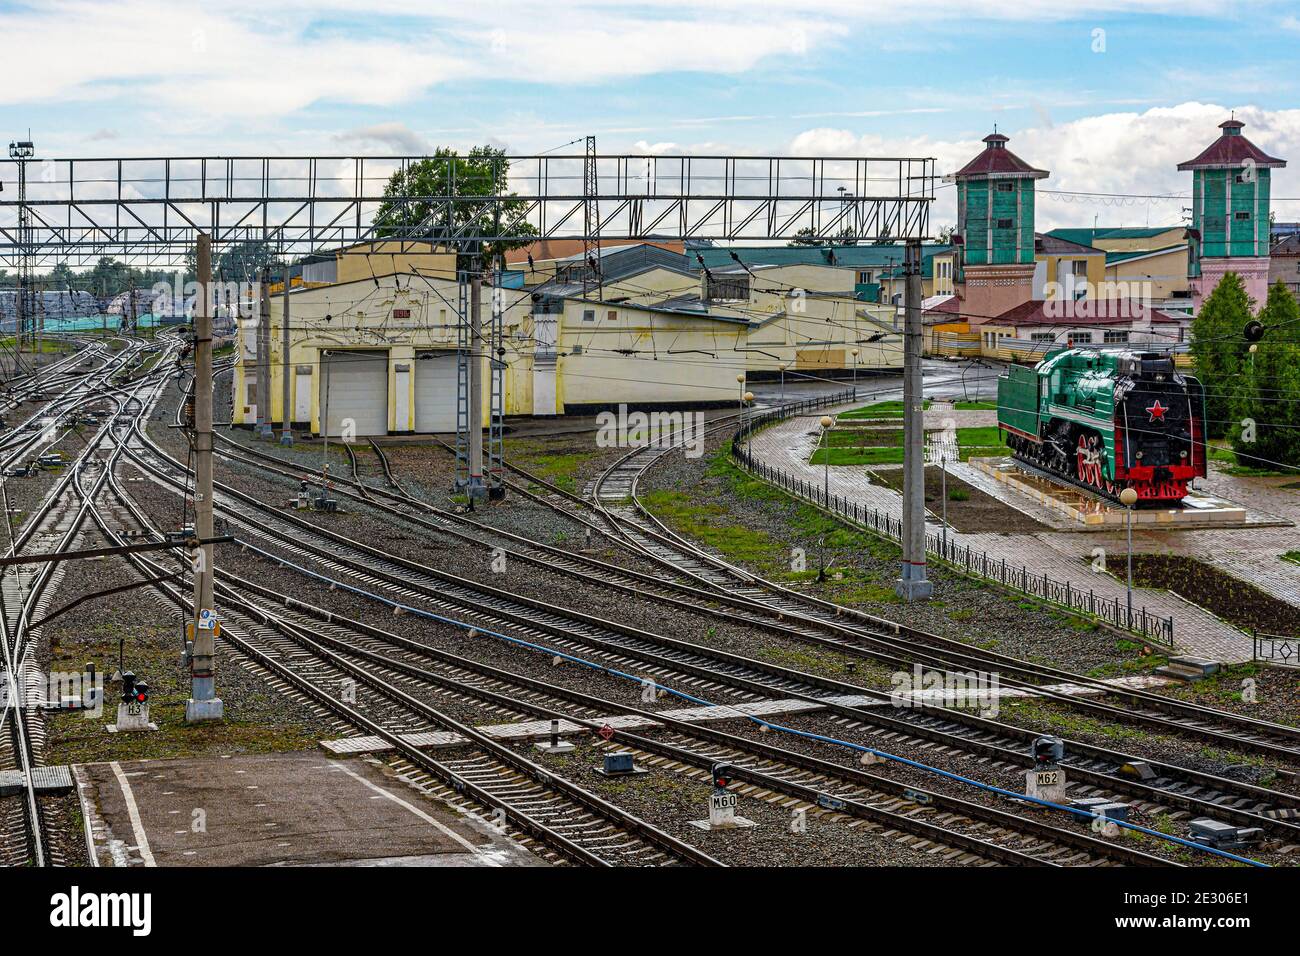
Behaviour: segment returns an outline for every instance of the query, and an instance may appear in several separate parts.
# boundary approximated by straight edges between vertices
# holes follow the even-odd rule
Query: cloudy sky
[[[1177,222],[1185,202],[1074,196],[1067,191],[1131,194],[1187,194],[1189,177],[1174,170],[1217,136],[1216,125],[1234,109],[1257,145],[1294,163],[1277,178],[1278,217],[1300,220],[1299,16],[1293,3],[1252,0],[963,0],[644,0],[479,0],[255,2],[0,0],[0,59],[8,68],[0,92],[0,136],[32,135],[43,157],[91,156],[409,153],[488,142],[522,153],[552,149],[594,133],[602,152],[689,152],[826,155],[932,155],[950,172],[972,156],[995,123],[1022,157],[1053,172],[1040,205],[1039,226]],[[942,191],[935,221],[951,221],[950,189]]]

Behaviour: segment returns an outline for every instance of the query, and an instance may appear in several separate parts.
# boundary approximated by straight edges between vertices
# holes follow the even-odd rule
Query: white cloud
[[[454,79],[572,84],[669,72],[740,74],[769,62],[797,64],[818,55],[857,28],[880,25],[881,7],[856,0],[767,0],[757,10],[751,0],[661,0],[651,7],[637,0],[574,0],[546,3],[511,0],[466,5],[462,0],[378,0],[359,8],[350,0],[297,0],[279,4],[258,0],[226,0],[218,5],[185,0],[124,0],[110,5],[90,0],[47,0],[0,11],[0,58],[23,82],[0,85],[0,105],[119,99],[145,109],[187,110],[206,119],[283,117],[320,102],[389,107],[412,102],[435,85]],[[1234,17],[1236,7],[1213,0],[1081,0],[1064,6],[1052,0],[913,0],[887,7],[890,30],[905,22],[931,24],[979,19],[1051,20],[1131,12]]]
[[[1011,137],[1009,148],[1028,163],[1050,171],[1051,177],[1038,183],[1037,225],[1040,231],[1063,226],[1091,226],[1095,217],[1104,225],[1132,225],[1178,223],[1187,200],[1156,200],[1116,197],[1066,197],[1046,190],[1164,196],[1190,194],[1191,174],[1177,171],[1176,164],[1192,159],[1219,136],[1218,124],[1230,116],[1230,107],[1194,102],[1136,112],[1114,112],[1046,126],[999,130]],[[786,147],[790,154],[834,156],[909,155],[936,157],[940,174],[957,170],[984,148],[979,139],[944,141],[924,136],[887,138],[840,128],[814,128],[796,135]],[[1300,220],[1300,202],[1281,201],[1300,197],[1300,110],[1266,110],[1249,106],[1236,108],[1235,116],[1246,123],[1245,135],[1266,152],[1292,161],[1290,168],[1274,170],[1273,195],[1281,200],[1274,204],[1279,219]],[[931,220],[937,224],[955,221],[955,190],[940,187]]]
[[[400,122],[386,122],[349,130],[335,135],[334,139],[339,143],[369,145],[378,144],[384,147],[386,152],[398,155],[423,155],[431,153],[433,149],[429,141]]]

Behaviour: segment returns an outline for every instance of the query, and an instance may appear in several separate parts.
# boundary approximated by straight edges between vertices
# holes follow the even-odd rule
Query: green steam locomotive
[[[1139,506],[1176,503],[1186,496],[1191,480],[1206,475],[1204,388],[1196,378],[1177,372],[1171,355],[1127,350],[1064,349],[1050,354],[1032,368],[1013,365],[998,380],[998,424],[1016,459],[1114,501],[1126,487],[1137,491]]]

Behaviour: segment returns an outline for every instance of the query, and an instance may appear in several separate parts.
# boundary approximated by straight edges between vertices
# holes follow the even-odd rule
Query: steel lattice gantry
[[[61,261],[76,269],[109,255],[139,267],[183,267],[200,232],[209,233],[216,248],[249,241],[268,242],[286,257],[378,239],[434,240],[461,248],[487,240],[572,239],[788,240],[801,233],[824,240],[847,237],[866,242],[927,238],[936,177],[932,158],[779,157],[618,155],[505,156],[505,171],[479,181],[455,158],[438,160],[447,174],[447,186],[389,188],[394,173],[400,177],[425,157],[232,157],[33,159],[0,161],[0,268],[48,268]],[[25,162],[26,200],[20,203],[17,185]]]

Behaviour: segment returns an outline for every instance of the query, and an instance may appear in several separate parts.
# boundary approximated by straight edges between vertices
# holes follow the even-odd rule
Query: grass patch
[[[878,402],[842,413],[837,417],[841,419],[902,418],[905,404],[900,400]],[[923,409],[929,409],[932,403],[928,399],[923,401]]]
[[[954,403],[954,408],[957,410],[971,411],[980,410],[996,410],[998,406],[994,403],[985,401],[959,401]]]
[[[825,464],[836,465],[881,464],[903,464],[905,450],[901,447],[832,447],[817,449],[810,460],[810,464],[817,465]]]
[[[716,504],[696,504],[686,492],[659,489],[645,492],[640,497],[645,507],[678,531],[710,548],[715,549],[730,561],[746,562],[764,568],[766,572],[777,573],[789,570],[785,563],[788,548],[764,531],[738,526],[731,520],[726,508]]]
[[[984,426],[982,427],[968,427],[956,429],[956,435],[959,446],[996,446],[1002,444],[1000,429],[995,426]]]
[[[526,469],[555,485],[571,493],[579,493],[577,475],[584,466],[597,457],[596,453],[570,452],[566,453],[543,453],[526,456],[513,455],[516,461],[520,461]]]
[[[838,428],[830,430],[825,437],[824,443],[832,447],[874,447],[903,446],[904,433],[902,429],[858,428]]]
[[[1285,553],[1280,557],[1284,560],[1291,561],[1291,562],[1300,563],[1300,550],[1294,550]]]
[[[1226,473],[1235,477],[1285,477],[1295,472],[1278,470],[1262,460],[1246,454],[1236,452],[1226,444],[1214,443],[1209,446],[1209,459],[1229,465],[1225,469]],[[1261,464],[1251,464],[1257,461]]]

